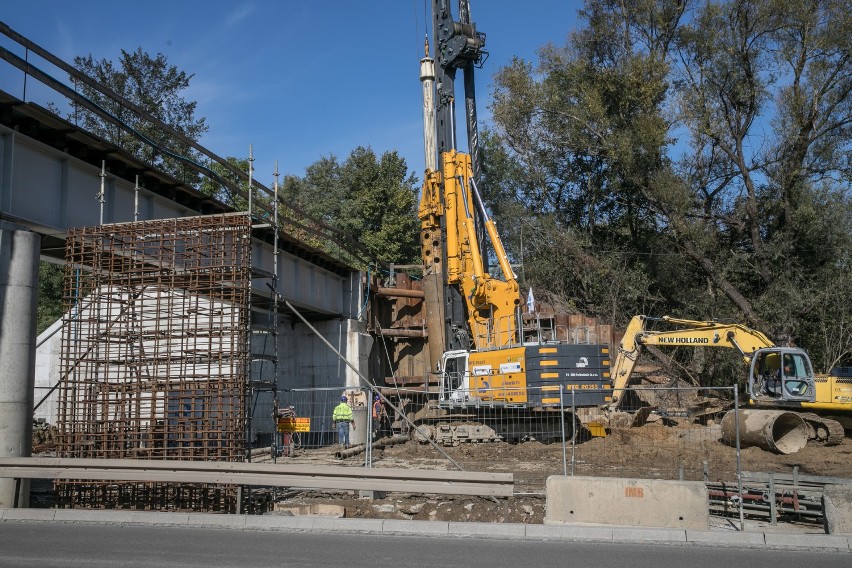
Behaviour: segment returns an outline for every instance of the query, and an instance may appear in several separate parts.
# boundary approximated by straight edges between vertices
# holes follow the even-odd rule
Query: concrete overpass
[[[64,256],[66,235],[71,228],[99,226],[102,216],[104,224],[225,214],[234,210],[162,172],[154,170],[116,146],[83,131],[38,105],[26,103],[0,91],[0,223],[0,250],[0,262],[26,256],[24,273],[40,258],[59,263]],[[266,331],[250,338],[250,383],[270,385],[279,390],[317,386],[341,390],[359,385],[359,378],[311,331],[284,307],[276,321],[270,322],[270,293],[275,255],[273,228],[256,217],[251,239],[252,289],[252,322]],[[332,345],[365,374],[372,340],[358,316],[364,302],[360,271],[304,242],[285,231],[279,231],[276,289],[280,297],[294,305]],[[0,427],[0,456],[29,455],[29,422],[25,416],[61,378],[59,366],[60,334],[53,335],[62,322],[58,322],[39,338],[40,346],[33,365],[24,353],[13,366],[8,358],[0,366],[0,412],[7,416],[22,414],[21,424],[11,429]],[[29,349],[25,340],[14,339],[21,324],[34,325],[35,311],[17,310],[7,304],[17,296],[6,287],[0,293],[0,353],[6,354]],[[256,389],[250,406],[254,415],[248,444],[256,443],[275,432],[271,409],[273,391]],[[29,253],[14,245],[18,227],[40,235],[40,245]],[[313,406],[318,429],[324,428],[333,406],[322,401]],[[36,415],[54,423],[56,417],[53,402],[47,398]],[[9,501],[14,490],[0,485],[0,502]],[[267,329],[285,321],[280,333],[270,334]],[[329,391],[328,396],[334,401],[341,391]],[[17,342],[4,350],[3,343],[12,339]],[[103,205],[97,199],[103,182]],[[34,390],[32,386],[33,366],[37,369]],[[101,174],[101,163],[106,163],[105,176]],[[0,274],[0,288],[7,284]]]
[[[152,169],[120,148],[81,130],[69,122],[34,104],[24,103],[0,90],[0,218],[28,227],[42,236],[41,253],[46,259],[63,259],[66,232],[72,227],[93,226],[100,224],[101,207],[97,198],[101,183],[101,162],[106,162],[105,194],[103,208],[103,223],[115,223],[231,212],[232,208],[163,173]],[[361,301],[358,272],[349,266],[285,233],[279,234],[279,294],[317,317],[349,317],[357,314]],[[253,263],[258,275],[271,274],[273,263],[272,231],[268,227],[254,230]],[[261,298],[269,298],[269,291],[264,282],[256,282],[256,294]],[[135,192],[137,174],[141,190]]]

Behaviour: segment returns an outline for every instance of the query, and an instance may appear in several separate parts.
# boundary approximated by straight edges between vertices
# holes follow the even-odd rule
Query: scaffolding
[[[266,322],[259,325],[251,318],[249,331],[250,339],[249,346],[250,360],[249,397],[251,408],[248,426],[247,439],[257,446],[253,451],[247,452],[246,461],[252,461],[254,453],[262,454],[269,453],[273,462],[277,461],[280,449],[277,421],[279,413],[278,390],[279,360],[279,337],[278,328],[280,316],[279,309],[280,305],[278,277],[279,271],[279,228],[278,202],[279,176],[277,161],[274,169],[273,203],[273,213],[271,217],[266,217],[266,222],[253,225],[253,229],[272,229],[273,239],[272,272],[255,268],[251,274],[259,289],[255,293],[262,301],[249,306],[250,310],[259,311],[262,303],[267,309]],[[252,207],[254,191],[251,180],[248,187],[249,215],[253,214]],[[259,415],[267,418],[261,422],[269,425],[269,430],[257,427],[256,420]],[[252,150],[250,146],[249,159],[250,180],[252,179],[253,163]]]
[[[251,218],[246,212],[220,215],[114,224],[71,230],[67,238],[64,288],[65,312],[61,348],[57,453],[58,457],[176,459],[186,460],[245,461],[250,449],[246,434],[249,429],[251,307]],[[192,510],[234,510],[238,505],[235,487],[140,483],[109,483],[63,481],[56,484],[60,506],[119,507]]]

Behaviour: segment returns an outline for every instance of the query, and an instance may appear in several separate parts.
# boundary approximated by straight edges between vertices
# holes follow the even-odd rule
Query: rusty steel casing
[[[407,442],[411,438],[405,434],[398,434],[374,441],[372,445],[373,448],[385,447]],[[349,448],[335,452],[335,458],[339,460],[363,453],[366,449],[366,444],[359,444]]]
[[[739,435],[741,447],[750,447],[754,446],[781,454],[790,454],[799,451],[806,445],[808,438],[808,427],[802,418],[794,412],[771,410],[746,409],[737,411],[732,410],[725,414],[722,420],[722,440],[730,445],[735,445],[737,430],[737,414],[739,418]]]

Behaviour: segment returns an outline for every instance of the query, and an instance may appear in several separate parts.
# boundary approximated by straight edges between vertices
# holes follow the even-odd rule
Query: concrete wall
[[[550,476],[546,484],[546,524],[582,523],[645,527],[709,529],[709,506],[706,486],[701,482],[608,478]]]
[[[313,388],[337,388],[337,396],[347,387],[360,387],[360,381],[357,375],[318,337],[305,324],[282,320],[278,327],[278,382],[280,387],[290,389]],[[365,324],[356,320],[336,318],[312,323],[316,330],[366,376],[368,367],[367,360],[372,344],[372,337],[367,333]],[[37,343],[42,342],[36,351],[35,370],[35,401],[39,402],[60,379],[61,327],[62,323],[60,319],[39,336]],[[254,354],[274,356],[273,334],[255,334],[252,340],[252,350]],[[52,424],[56,424],[57,412],[57,394],[55,390],[34,415]],[[252,363],[252,375],[254,380],[269,380],[273,378],[274,366],[272,362],[259,357]],[[266,314],[254,312],[254,321],[257,326],[269,327]],[[87,306],[83,313],[84,317],[91,309]]]
[[[347,388],[360,388],[360,379],[326,344],[301,322],[293,325],[288,321],[282,321],[278,330],[278,385],[283,389],[328,389],[314,394],[299,393],[300,415],[311,417],[318,430],[330,428],[330,414],[333,404]],[[363,374],[367,377],[367,361],[373,338],[367,333],[363,322],[338,318],[311,323],[339,352],[355,364]],[[36,352],[34,402],[39,402],[58,381],[60,376],[61,321],[57,321],[40,336],[38,341],[43,341]],[[261,393],[252,403],[255,419],[253,425],[255,437],[267,435],[275,429],[271,415],[272,393]],[[54,391],[33,415],[51,424],[57,424],[58,391]],[[274,366],[272,362],[258,357],[252,364],[252,377],[257,381],[273,379]],[[272,334],[256,334],[252,341],[252,353],[273,356]],[[268,326],[266,313],[255,313],[255,325]]]
[[[311,417],[318,429],[330,429],[330,413],[334,403],[346,388],[359,388],[361,382],[357,375],[315,334],[302,322],[289,314],[278,324],[278,384],[281,389],[328,389],[314,394],[300,394],[300,415]],[[367,333],[365,324],[358,320],[335,318],[311,323],[319,333],[367,377],[368,371],[368,358],[372,345],[372,337]],[[36,352],[35,401],[39,402],[60,379],[61,321],[57,321],[38,338],[42,342]],[[260,391],[250,403],[255,418],[252,425],[254,441],[267,439],[275,429],[272,413],[273,393]],[[274,336],[269,333],[257,333],[252,338],[252,354],[271,357],[275,354]],[[54,391],[33,415],[51,424],[57,424],[58,391]],[[275,367],[267,357],[256,357],[252,363],[252,377],[254,381],[272,381]],[[267,312],[254,311],[253,315],[255,328],[271,328]],[[85,300],[81,320],[93,309]]]
[[[64,238],[69,228],[98,225],[100,221],[100,207],[95,198],[100,189],[100,169],[0,124],[0,214],[16,221],[41,234]],[[289,300],[322,313],[355,317],[360,304],[360,272],[347,277],[333,273],[309,261],[279,250],[278,292]],[[122,178],[108,172],[105,179],[106,199],[104,210],[104,224],[134,221],[135,180]],[[139,220],[177,218],[198,215],[198,212],[143,188],[139,192]],[[270,273],[273,268],[273,249],[268,243],[255,239],[252,243],[252,261],[254,267]],[[268,293],[265,281],[257,278],[253,283],[257,293]]]
[[[304,324],[282,320],[278,327],[278,384],[280,388],[294,389],[334,387],[342,390],[347,387],[360,387],[360,381],[355,373],[325,343]],[[311,322],[312,326],[339,352],[365,375],[367,371],[367,359],[372,343],[372,337],[366,333],[365,323],[355,320],[337,318],[330,320]],[[274,352],[271,336],[265,334],[253,337],[253,353],[272,356]],[[272,379],[273,362],[264,361],[262,365],[256,363],[253,372],[255,378]],[[268,325],[262,318],[256,316],[256,322]]]
[[[98,225],[100,218],[100,207],[94,199],[100,188],[100,169],[93,166],[0,124],[0,156],[6,157],[0,161],[0,211],[29,225],[41,227],[40,232],[53,235],[62,235],[71,227]],[[104,222],[124,222],[133,220],[134,202],[134,182],[117,177],[110,173],[105,180],[107,194],[104,213]],[[198,214],[188,208],[143,189],[139,198],[140,219],[170,218]]]
[[[46,395],[47,399],[33,412],[33,418],[43,420],[50,424],[56,424],[58,413],[58,389],[49,394],[50,390],[58,383],[60,377],[61,333],[62,322],[60,318],[37,337],[36,344],[34,404],[38,404]]]
[[[341,360],[328,345],[301,321],[283,320],[278,327],[278,375],[279,399],[283,405],[295,404],[299,416],[311,418],[311,433],[331,432],[331,412],[346,389],[359,389],[362,385],[358,375]],[[366,333],[366,325],[359,320],[337,318],[310,323],[344,358],[357,367],[364,376],[368,376],[368,359],[372,344],[372,337]],[[253,405],[255,409],[253,427],[256,437],[267,435],[273,431],[274,425],[271,417],[272,393],[266,393],[258,396]],[[271,356],[275,353],[271,334],[257,334],[253,339],[253,353]],[[272,380],[274,369],[273,362],[258,358],[253,364],[253,377],[257,380]],[[259,325],[268,326],[268,316],[257,313],[254,321]],[[300,389],[314,389],[311,393]]]
[[[825,520],[825,526],[827,534],[852,534],[852,486],[846,485],[828,485],[824,487],[823,501]]]

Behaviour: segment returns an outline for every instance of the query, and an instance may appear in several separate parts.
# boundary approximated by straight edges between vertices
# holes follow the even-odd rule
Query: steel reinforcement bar
[[[513,474],[463,471],[439,471],[425,470],[265,464],[242,462],[212,462],[173,460],[105,459],[66,458],[18,458],[0,457],[0,478],[27,479],[67,479],[97,481],[130,481],[164,483],[192,483],[322,489],[365,490],[396,492],[509,497],[513,494],[514,487]]]

